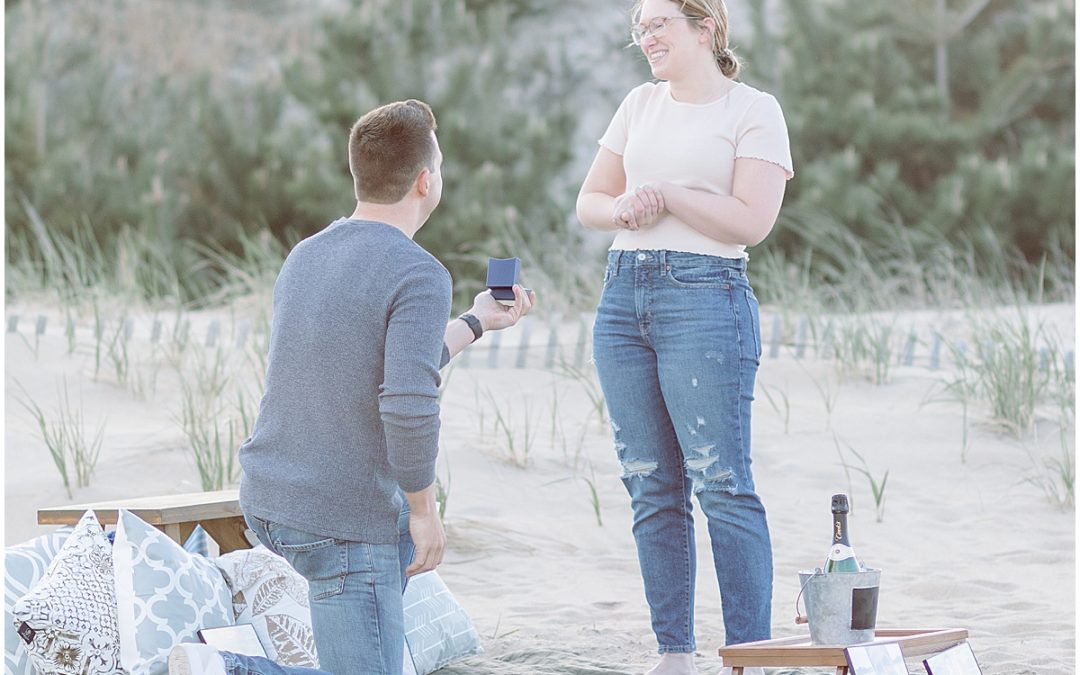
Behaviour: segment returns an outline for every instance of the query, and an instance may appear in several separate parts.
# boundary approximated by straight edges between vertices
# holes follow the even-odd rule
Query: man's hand
[[[473,306],[467,311],[479,319],[485,331],[504,329],[514,325],[532,309],[535,298],[535,293],[526,290],[521,286],[515,284],[513,287],[515,302],[513,306],[505,306],[496,301],[489,291],[484,291],[475,296]]]
[[[434,570],[442,562],[446,539],[442,524],[439,518],[437,506],[434,498],[435,487],[434,484],[419,492],[405,494],[410,506],[409,530],[415,549],[414,561],[406,569],[406,576],[410,577],[416,574]]]

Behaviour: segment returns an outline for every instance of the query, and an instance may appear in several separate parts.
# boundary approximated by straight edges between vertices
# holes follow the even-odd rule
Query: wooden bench
[[[93,510],[102,525],[117,523],[119,509],[126,509],[146,522],[155,526],[181,545],[198,524],[218,543],[221,553],[251,547],[244,534],[246,527],[238,500],[238,489],[220,491],[190,493],[107,501],[88,504],[43,508],[37,511],[38,524],[76,524],[87,510]]]
[[[809,635],[768,640],[721,647],[719,651],[724,666],[732,668],[732,675],[743,675],[743,668],[756,666],[775,667],[836,667],[835,675],[848,675],[848,666],[843,646],[812,645]],[[969,632],[965,629],[878,629],[875,633],[874,643],[897,642],[906,658],[937,653],[967,640]]]

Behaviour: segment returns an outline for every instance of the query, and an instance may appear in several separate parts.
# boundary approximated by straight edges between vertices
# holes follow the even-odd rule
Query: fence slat
[[[770,349],[769,354],[770,358],[775,358],[779,356],[780,345],[782,329],[782,321],[780,315],[775,315],[773,321],[772,333],[770,337]]]
[[[488,367],[493,369],[498,367],[499,351],[500,351],[502,332],[500,331],[495,331],[490,334],[490,344],[488,356]]]
[[[914,331],[910,331],[905,345],[902,360],[903,365],[909,366],[913,365],[915,348],[917,340],[917,337]]]
[[[562,314],[557,312],[551,315],[548,341],[544,361],[544,366],[549,369],[554,367],[559,347],[558,342],[559,331],[562,321]]]
[[[796,343],[796,359],[802,359],[804,355],[807,341],[808,325],[808,319],[805,315],[800,318],[797,331]]]
[[[220,323],[217,319],[211,322],[208,328],[205,344],[206,348],[212,348],[216,346],[217,341],[220,331]]]
[[[521,338],[519,345],[515,366],[519,369],[525,368],[532,322],[526,321],[521,324]]]

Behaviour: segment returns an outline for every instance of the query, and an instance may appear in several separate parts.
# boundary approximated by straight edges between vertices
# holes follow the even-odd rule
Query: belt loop
[[[663,249],[662,249],[657,252],[658,262],[658,269],[662,270],[666,269],[667,261],[667,257],[668,251]]]

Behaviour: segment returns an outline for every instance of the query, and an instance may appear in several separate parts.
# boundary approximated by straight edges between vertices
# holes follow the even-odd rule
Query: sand
[[[859,376],[841,377],[836,362],[788,349],[762,359],[753,427],[755,480],[768,511],[775,559],[773,633],[775,637],[805,634],[795,622],[798,571],[820,565],[829,546],[831,494],[850,492],[854,507],[850,522],[853,544],[865,564],[882,570],[878,626],[894,628],[965,628],[985,674],[1075,674],[1075,510],[1055,504],[1040,482],[1056,480],[1043,463],[1075,452],[1074,427],[1061,430],[1054,405],[1041,405],[1035,428],[1017,439],[989,423],[986,404],[971,404],[965,451],[961,404],[938,398],[949,367],[934,371],[922,360],[892,367],[890,382],[878,386]],[[582,380],[539,363],[550,330],[539,318],[529,317],[533,353],[521,369],[508,351],[497,369],[488,368],[485,344],[446,374],[440,478],[450,486],[445,515],[450,547],[439,573],[476,624],[486,651],[443,670],[455,674],[641,674],[656,658],[630,527],[630,510],[607,427]],[[137,316],[127,385],[120,383],[110,361],[95,370],[94,338],[85,320],[80,318],[77,349],[69,354],[60,316],[41,307],[8,306],[6,315],[20,314],[20,327],[5,339],[5,544],[11,545],[49,529],[34,524],[37,507],[200,490],[199,477],[178,424],[180,391],[176,372],[146,338],[153,316]],[[104,421],[104,448],[89,487],[75,488],[69,500],[33,419],[16,400],[27,395],[52,415],[64,385],[90,432]],[[698,518],[697,635],[700,672],[718,673],[724,634],[705,526]],[[1034,307],[1069,349],[1075,344],[1073,306]],[[855,450],[878,481],[889,471],[880,520],[867,478],[841,466],[841,451],[856,466]],[[223,344],[237,337],[234,314],[193,315],[191,335],[202,341],[210,322],[221,320]],[[923,312],[908,318],[924,329],[958,319]],[[33,316],[49,315],[46,333],[35,340]],[[520,342],[520,331],[503,339],[503,346]],[[917,660],[908,660],[912,672],[923,672]]]

